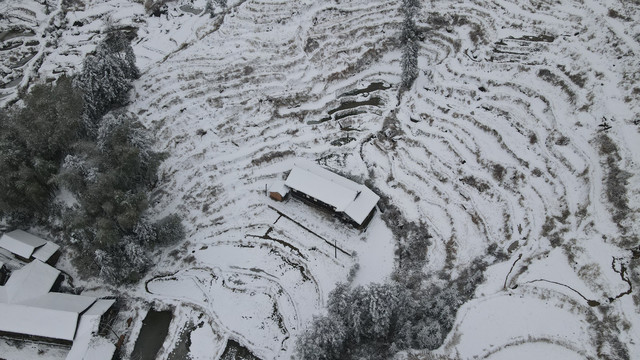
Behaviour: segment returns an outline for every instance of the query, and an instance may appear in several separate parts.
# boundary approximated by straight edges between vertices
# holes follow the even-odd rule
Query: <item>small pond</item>
[[[169,325],[172,318],[172,311],[157,311],[151,308],[148,312],[145,318],[139,335],[131,355],[131,359],[142,360],[154,360],[164,341],[168,333]]]

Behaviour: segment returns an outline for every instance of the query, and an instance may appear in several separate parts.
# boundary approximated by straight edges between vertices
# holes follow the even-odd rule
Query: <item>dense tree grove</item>
[[[299,357],[304,360],[361,359],[387,359],[400,351],[410,349],[434,349],[440,346],[452,327],[458,308],[473,297],[476,287],[484,280],[485,262],[479,259],[474,261],[454,278],[449,274],[440,273],[429,276],[424,272],[431,237],[423,223],[407,221],[400,210],[388,198],[382,197],[380,201],[381,217],[393,232],[396,239],[396,265],[389,282],[352,288],[345,284],[340,284],[330,293],[325,316],[316,317],[311,325],[299,339],[296,346]]]
[[[56,84],[36,85],[23,99],[24,106],[4,112],[0,110],[0,215],[15,221],[25,221],[32,217],[45,217],[49,210],[49,202],[56,189],[55,176],[58,171],[60,163],[70,145],[77,140],[83,131],[82,120],[83,102],[81,92],[74,88],[70,78],[61,77]]]
[[[146,252],[157,244],[166,244],[174,242],[184,237],[184,231],[178,217],[170,216],[152,224],[143,215],[148,206],[148,190],[157,180],[157,168],[164,155],[151,151],[150,141],[145,130],[135,116],[126,112],[116,111],[103,116],[95,142],[84,141],[77,143],[70,154],[65,158],[59,178],[61,183],[74,194],[80,206],[68,211],[65,217],[68,232],[72,235],[82,253],[95,253],[97,262],[88,257],[80,258],[78,263],[84,268],[96,268],[98,272],[112,282],[134,281],[144,272],[149,264]]]
[[[383,209],[381,217],[392,230],[396,238],[396,265],[390,281],[384,284],[374,284],[352,288],[345,284],[340,284],[330,293],[325,316],[315,318],[312,324],[298,340],[297,349],[299,357],[304,360],[387,359],[399,351],[410,349],[434,349],[440,346],[452,327],[458,308],[473,297],[477,285],[483,281],[486,263],[481,260],[475,260],[455,278],[438,274],[436,282],[424,273],[428,247],[432,243],[425,224],[406,221],[400,209],[383,196],[379,205]],[[446,286],[434,284],[445,281]]]
[[[481,261],[475,261],[445,288],[434,285],[413,289],[400,282],[392,282],[351,288],[344,284],[339,284],[329,296],[327,315],[316,318],[311,326],[300,338],[297,344],[298,353],[301,359],[312,360],[386,359],[399,351],[409,349],[434,349],[440,346],[451,329],[459,306],[473,297],[476,286],[484,280],[483,274],[486,264]]]
[[[170,215],[154,223],[145,216],[148,205],[148,193],[157,180],[157,169],[165,155],[153,151],[146,130],[136,117],[122,108],[127,102],[131,81],[139,76],[132,48],[124,35],[113,30],[84,61],[82,70],[76,78],[63,77],[53,84],[35,85],[22,100],[23,106],[0,112],[0,217],[18,225],[26,225],[34,221],[45,226],[53,226],[64,231],[76,251],[76,262],[83,272],[99,274],[113,283],[136,281],[149,267],[148,252],[157,245],[166,245],[184,238],[184,230],[180,218],[175,215]],[[62,189],[69,191],[73,197],[72,205],[53,200]]]

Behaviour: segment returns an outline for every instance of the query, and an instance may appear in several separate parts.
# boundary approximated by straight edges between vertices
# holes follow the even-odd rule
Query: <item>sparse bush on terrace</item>
[[[408,90],[418,76],[419,71],[418,66],[418,52],[419,48],[418,41],[418,30],[413,17],[420,7],[420,3],[415,0],[404,0],[402,4],[402,9],[404,16],[401,30],[400,41],[402,48],[402,55],[401,64],[402,68],[401,85],[401,91]]]
[[[616,144],[606,135],[604,134],[598,137],[599,154],[605,158],[605,165],[606,173],[604,181],[606,194],[608,201],[613,205],[614,209],[612,216],[613,221],[622,227],[622,222],[628,217],[630,210],[628,204],[627,183],[632,174],[620,168],[617,163],[621,160]]]

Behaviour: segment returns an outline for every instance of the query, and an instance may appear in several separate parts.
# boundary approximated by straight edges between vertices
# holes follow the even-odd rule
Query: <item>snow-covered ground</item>
[[[161,170],[161,180],[153,197],[153,212],[160,217],[176,211],[186,220],[188,240],[158,255],[157,265],[141,285],[126,291],[140,303],[129,308],[135,323],[124,349],[130,353],[145,310],[152,306],[176,305],[172,333],[205,315],[208,326],[192,333],[192,352],[221,354],[227,338],[233,338],[263,359],[288,359],[293,354],[295,339],[322,308],[336,282],[347,281],[350,270],[359,263],[354,284],[385,281],[393,269],[394,235],[377,214],[364,233],[296,200],[277,203],[265,196],[265,186],[284,175],[296,157],[309,158],[360,181],[368,180],[411,221],[424,221],[433,237],[425,271],[431,275],[443,270],[454,276],[475,257],[495,258],[486,252],[492,244],[507,257],[489,267],[474,299],[461,307],[454,327],[438,354],[464,358],[598,358],[611,353],[611,335],[626,347],[630,358],[640,358],[638,308],[628,294],[628,266],[638,230],[640,139],[637,122],[640,118],[640,7],[628,1],[539,2],[498,0],[425,2],[415,20],[422,29],[418,62],[420,73],[413,87],[397,99],[401,53],[398,40],[402,15],[399,2],[362,0],[340,1],[231,0],[212,17],[183,9],[204,9],[205,1],[175,1],[161,17],[148,16],[142,4],[122,0],[88,1],[76,11],[46,13],[44,7],[33,2],[4,1],[5,12],[34,31],[41,45],[50,40],[55,46],[27,45],[29,36],[13,52],[40,51],[20,69],[25,76],[20,85],[78,69],[83,57],[100,40],[107,25],[138,30],[133,45],[143,75],[135,84],[130,108],[156,136],[156,149],[170,153]],[[614,223],[605,180],[610,169],[597,141],[604,134],[619,148],[615,164],[632,175],[627,186],[630,212],[620,223]],[[159,357],[167,357],[179,336],[169,336]],[[1,91],[6,102],[16,95],[14,84]],[[400,131],[392,138],[383,136],[392,122]]]

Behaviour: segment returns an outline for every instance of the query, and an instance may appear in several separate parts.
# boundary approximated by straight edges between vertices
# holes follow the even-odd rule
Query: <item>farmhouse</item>
[[[305,160],[297,160],[294,165],[284,184],[284,188],[298,198],[330,210],[345,220],[361,228],[366,227],[373,216],[379,196],[365,186],[352,181],[330,171],[312,162]],[[281,194],[283,198],[287,194]]]
[[[21,230],[15,230],[4,234],[0,238],[0,248],[3,248],[9,251],[15,255],[20,259],[24,261],[29,261],[36,259],[49,264],[55,264],[56,261],[59,254],[59,246],[51,242]]]
[[[0,335],[69,345],[73,344],[77,348],[73,340],[85,338],[90,339],[97,330],[102,315],[109,310],[116,300],[98,299],[94,297],[52,292],[50,292],[60,277],[60,271],[38,260],[34,260],[23,267],[13,272],[4,286],[0,286]],[[77,349],[75,353],[86,353],[87,349],[82,349],[85,345],[79,343],[81,349]],[[91,343],[87,339],[87,347]]]

